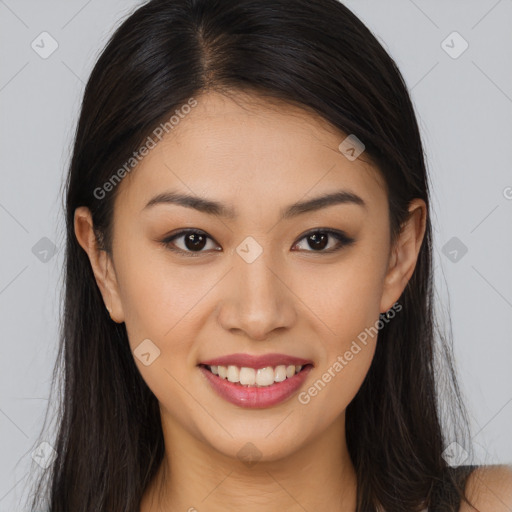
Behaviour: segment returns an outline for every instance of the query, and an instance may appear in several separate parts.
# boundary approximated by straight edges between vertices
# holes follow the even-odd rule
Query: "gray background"
[[[433,212],[437,300],[446,320],[451,313],[457,367],[471,416],[473,441],[478,463],[512,463],[512,383],[512,169],[512,0],[393,0],[352,0],[345,2],[377,36],[396,61],[410,89],[422,131],[433,188]],[[1,235],[0,284],[0,447],[0,511],[21,511],[19,502],[28,483],[32,449],[45,439],[38,439],[48,401],[50,380],[57,347],[59,299],[63,259],[63,219],[61,213],[61,189],[69,160],[71,144],[84,85],[97,56],[115,26],[142,2],[88,0],[58,1],[0,0],[0,139],[1,143],[0,230]],[[40,53],[51,49],[52,40],[40,33],[48,32],[59,47],[45,59],[31,47],[33,42]]]

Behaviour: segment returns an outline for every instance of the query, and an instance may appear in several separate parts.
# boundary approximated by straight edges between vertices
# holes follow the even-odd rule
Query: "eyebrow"
[[[235,210],[221,203],[201,197],[174,192],[164,192],[152,198],[143,209],[143,211],[162,204],[173,204],[194,209],[207,214],[230,219],[236,218],[237,214]],[[367,209],[367,205],[361,197],[351,192],[343,190],[340,190],[335,192],[322,195],[309,200],[295,203],[281,210],[281,219],[288,219],[304,213],[318,210],[330,206],[340,204],[351,204],[360,206]]]

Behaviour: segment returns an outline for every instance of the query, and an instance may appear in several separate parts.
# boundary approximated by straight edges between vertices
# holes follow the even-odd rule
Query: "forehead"
[[[141,209],[155,194],[170,190],[213,198],[229,205],[254,203],[256,199],[261,203],[282,204],[341,188],[361,196],[367,202],[377,206],[386,200],[384,182],[380,173],[364,152],[353,162],[341,153],[339,145],[347,136],[317,114],[291,104],[243,93],[226,96],[215,91],[195,97],[196,105],[174,117],[175,125],[121,182],[118,201]]]

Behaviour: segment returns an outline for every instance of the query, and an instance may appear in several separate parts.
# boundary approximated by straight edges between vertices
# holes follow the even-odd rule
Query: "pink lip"
[[[259,356],[255,356],[237,353],[226,356],[216,358],[201,362],[200,364],[211,366],[227,366],[231,365],[239,367],[245,367],[257,369],[268,367],[275,367],[279,365],[287,365],[304,366],[308,364],[313,364],[312,361],[283,354],[267,354]]]
[[[201,371],[215,392],[227,401],[235,405],[246,408],[266,408],[282,402],[292,396],[302,385],[313,367],[309,363],[306,367],[292,377],[266,387],[244,386],[237,383],[233,383],[214,374],[204,366],[199,366]],[[273,366],[268,364],[258,367]]]

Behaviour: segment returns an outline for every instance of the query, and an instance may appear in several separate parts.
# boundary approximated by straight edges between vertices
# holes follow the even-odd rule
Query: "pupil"
[[[324,249],[327,244],[327,236],[324,232],[319,235],[316,233],[311,235],[308,238],[310,247],[314,249]],[[311,244],[311,241],[313,241],[313,244]]]
[[[200,250],[204,247],[205,243],[205,238],[203,235],[196,233],[189,233],[185,238],[185,244],[188,250]]]

